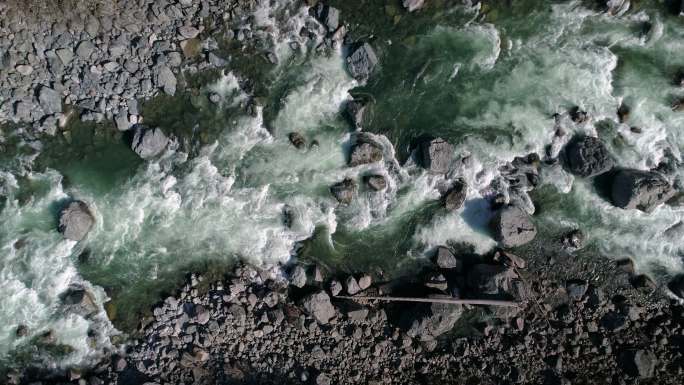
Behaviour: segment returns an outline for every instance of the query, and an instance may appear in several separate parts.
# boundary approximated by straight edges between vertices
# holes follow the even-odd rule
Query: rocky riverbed
[[[483,169],[456,141],[437,135],[415,135],[407,147],[366,129],[377,116],[377,102],[362,92],[333,107],[352,129],[344,138],[343,170],[325,179],[322,190],[327,200],[316,210],[336,212],[335,225],[353,216],[360,205],[370,211],[368,223],[380,217],[405,181],[415,176],[431,192],[422,212],[443,219],[472,212],[475,200],[487,208],[478,213],[490,251],[482,252],[464,242],[433,240],[422,244],[416,270],[389,277],[380,269],[334,268],[306,252],[321,222],[302,225],[302,207],[277,204],[278,231],[305,228],[310,233],[287,246],[288,259],[280,263],[240,264],[227,276],[215,271],[189,274],[185,286],[163,298],[141,317],[138,327],[119,335],[102,326],[115,318],[114,307],[102,308],[107,297],[82,280],[61,286],[54,307],[88,320],[87,341],[98,353],[96,362],[40,366],[29,357],[38,350],[18,350],[26,366],[6,369],[7,384],[296,384],[462,384],[679,384],[684,373],[684,275],[670,274],[647,275],[638,268],[637,257],[607,259],[578,222],[542,226],[537,211],[549,201],[538,197],[544,185],[562,185],[561,176],[593,184],[610,206],[644,219],[665,207],[676,211],[681,204],[680,162],[668,147],[648,170],[629,162],[616,143],[625,138],[606,140],[609,122],[587,130],[594,116],[578,105],[554,109],[552,133],[544,138],[543,148],[515,152],[494,170]],[[288,101],[282,83],[269,84],[262,67],[278,70],[280,61],[296,61],[281,51],[326,58],[340,53],[346,84],[372,89],[375,74],[393,65],[383,61],[393,43],[382,28],[367,34],[368,20],[356,23],[352,17],[359,7],[332,1],[154,0],[108,2],[71,1],[50,5],[43,2],[0,3],[0,143],[6,145],[19,136],[37,152],[54,137],[73,139],[75,124],[96,123],[99,130],[111,130],[151,171],[162,169],[168,153],[180,148],[194,155],[207,149],[192,148],[190,137],[207,137],[200,123],[177,130],[165,125],[148,125],[143,107],[184,94],[214,108],[232,107],[240,113],[217,113],[222,122],[246,115],[258,122],[258,135],[271,138],[285,137],[282,153],[312,154],[330,149],[320,137],[307,132],[306,124],[280,136],[277,113]],[[59,205],[50,204],[58,221],[51,231],[60,233],[81,266],[88,267],[91,248],[79,248],[105,222],[95,200],[59,193]],[[405,0],[379,7],[395,24],[448,6],[439,2]],[[50,329],[39,333],[22,323],[12,329],[12,341],[31,336],[31,349],[71,350],[57,341],[58,330]],[[506,9],[499,2],[462,2],[482,20]],[[630,1],[607,1],[593,6],[607,17],[620,17],[630,10]],[[621,100],[608,119],[626,125],[631,109]],[[250,178],[237,172],[209,189],[226,195],[237,178]],[[172,171],[160,181],[165,199],[180,177]],[[333,75],[324,73],[303,88],[324,90]],[[411,94],[431,64],[431,58],[416,71]],[[10,243],[14,254],[31,242],[22,237]],[[682,221],[667,227],[668,237],[677,238]],[[193,173],[186,184],[201,187],[206,182]],[[216,171],[211,166],[196,174],[222,175],[229,167]],[[202,84],[202,76],[219,79],[218,85]],[[447,80],[455,78],[462,67],[456,62]],[[166,163],[182,165],[187,154]],[[411,154],[400,166],[399,151]],[[631,126],[629,135],[641,134],[641,127]],[[410,46],[411,37],[401,36],[403,44]],[[666,12],[680,11],[677,3]],[[268,227],[267,233],[285,234]]]

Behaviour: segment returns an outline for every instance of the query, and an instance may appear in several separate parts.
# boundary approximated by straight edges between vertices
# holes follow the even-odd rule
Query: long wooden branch
[[[333,298],[356,300],[376,300],[394,302],[411,302],[434,303],[480,305],[497,306],[514,307],[518,307],[520,304],[514,301],[495,300],[473,299],[462,299],[440,298],[427,298],[405,297],[375,296],[334,296]]]

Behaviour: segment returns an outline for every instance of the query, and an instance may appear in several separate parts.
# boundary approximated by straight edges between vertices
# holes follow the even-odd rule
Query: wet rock
[[[370,175],[364,177],[364,181],[372,190],[376,191],[380,191],[384,190],[387,186],[387,182],[384,176],[380,175]]]
[[[355,182],[350,178],[345,178],[344,180],[331,186],[330,190],[333,195],[338,202],[342,204],[350,204],[352,201],[357,191],[357,186]]]
[[[621,15],[628,11],[630,6],[630,0],[607,0],[605,4],[606,4],[607,12],[608,14],[616,16]]]
[[[425,3],[425,0],[403,0],[402,4],[409,12],[413,12],[423,7]]]
[[[437,303],[431,303],[425,310],[425,306],[418,306],[417,308],[422,310],[407,312],[407,317],[414,317],[417,313],[417,318],[413,321],[406,333],[413,338],[417,338],[423,341],[429,341],[451,330],[464,312],[461,305]],[[428,298],[450,298],[440,295],[432,295]]]
[[[349,100],[345,105],[345,115],[349,121],[355,129],[360,129],[362,126],[363,119],[366,107],[361,101],[353,100]]]
[[[301,266],[297,264],[290,273],[290,284],[296,287],[301,288],[305,286],[307,282],[307,277],[305,269]]]
[[[166,148],[169,142],[169,140],[160,128],[150,128],[142,125],[138,125],[133,128],[133,136],[131,146],[132,150],[143,159],[150,159],[162,153]]]
[[[316,19],[322,23],[328,30],[329,32],[333,32],[338,29],[339,25],[339,19],[340,13],[338,9],[329,6],[319,2],[315,8],[314,12]]]
[[[296,132],[290,132],[288,136],[290,143],[298,149],[303,149],[306,145],[306,141],[304,137],[300,133]]]
[[[566,153],[567,167],[571,173],[584,177],[592,177],[607,172],[613,167],[614,163],[605,145],[598,138],[585,136],[571,141],[566,147]]]
[[[630,113],[630,107],[625,104],[622,102],[617,111],[618,118],[620,123],[624,123],[628,120]]]
[[[447,248],[443,246],[438,246],[435,256],[434,261],[437,266],[442,269],[454,269],[459,272],[462,268],[462,262],[456,258],[452,252]]]
[[[59,296],[63,304],[72,308],[76,312],[84,316],[88,316],[98,311],[95,299],[91,293],[84,288],[79,286],[70,287],[70,288]]]
[[[451,187],[446,191],[442,198],[442,203],[445,208],[449,211],[453,211],[461,208],[466,199],[467,193],[467,185],[465,181],[461,179],[455,181]]]
[[[584,240],[584,235],[581,230],[575,229],[563,235],[561,239],[561,244],[565,249],[572,250],[578,249],[582,247]]]
[[[367,43],[363,43],[352,50],[346,60],[347,68],[351,76],[360,81],[364,81],[369,78],[378,62],[378,59],[372,47]]]
[[[23,337],[27,336],[29,331],[27,326],[22,324],[22,325],[17,326],[15,333],[16,337],[20,338]]]
[[[355,167],[360,165],[378,162],[382,160],[383,154],[381,149],[375,145],[370,143],[365,142],[363,143],[358,143],[352,147],[349,162],[349,167]]]
[[[58,231],[67,239],[77,241],[84,239],[93,226],[95,222],[94,218],[85,202],[76,200],[70,203],[60,212]]]
[[[628,350],[621,353],[618,361],[621,367],[628,375],[644,379],[653,377],[655,369],[657,363],[657,359],[654,353],[649,350]]]
[[[321,324],[327,324],[331,319],[335,317],[335,309],[331,303],[328,294],[323,291],[320,291],[306,296],[302,302],[304,310],[310,315],[313,316],[316,321]]]
[[[440,138],[436,138],[428,141],[424,141],[420,144],[419,153],[420,151],[419,158],[421,166],[432,173],[439,174],[443,174],[447,172],[452,159],[454,149],[452,145]]]
[[[431,274],[427,276],[425,282],[425,286],[431,288],[443,291],[446,291],[448,288],[448,282],[443,274]]]
[[[586,111],[581,110],[580,107],[576,106],[572,108],[571,108],[569,112],[572,121],[578,124],[581,124],[586,122],[587,121],[589,117]]]
[[[494,238],[505,247],[515,247],[523,245],[533,240],[538,232],[530,216],[523,210],[516,206],[509,205],[498,212],[492,222],[492,226],[494,231]]]
[[[39,90],[38,95],[39,103],[44,112],[49,115],[62,112],[62,103],[61,96],[58,92],[51,88],[43,86]]]
[[[649,212],[675,195],[675,191],[667,180],[658,173],[649,171],[633,170],[621,170],[615,176],[613,180],[611,193],[613,204],[618,207],[626,209],[638,209],[647,212]]]

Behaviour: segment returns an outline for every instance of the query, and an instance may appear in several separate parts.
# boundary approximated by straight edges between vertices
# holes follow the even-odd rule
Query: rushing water
[[[566,132],[599,135],[607,144],[621,166],[651,169],[668,157],[680,160],[684,113],[671,110],[672,99],[684,92],[671,83],[678,68],[684,64],[684,30],[681,19],[646,1],[638,2],[623,16],[611,16],[577,1],[525,1],[510,7],[479,8],[439,5],[409,16],[396,6],[377,1],[366,6],[364,19],[355,4],[340,4],[344,15],[360,18],[354,33],[370,39],[382,62],[368,84],[359,84],[345,73],[342,49],[319,53],[298,34],[302,25],[313,22],[306,11],[283,4],[261,8],[255,20],[261,27],[276,26],[271,39],[280,64],[267,69],[269,115],[258,105],[250,115],[238,106],[250,99],[228,69],[218,80],[203,87],[200,99],[213,92],[222,96],[220,104],[199,103],[196,109],[211,119],[197,129],[216,133],[209,143],[189,151],[178,142],[157,159],[145,163],[135,158],[121,140],[75,140],[63,154],[33,165],[43,146],[34,140],[5,145],[21,156],[2,159],[0,178],[0,358],[4,363],[28,349],[45,330],[54,329],[57,341],[74,349],[52,364],[69,365],[96,359],[117,332],[106,318],[105,302],[110,318],[131,317],[167,290],[189,269],[223,266],[239,257],[256,264],[285,263],[296,254],[336,268],[399,271],[424,258],[427,251],[441,243],[464,244],[483,254],[496,245],[486,227],[492,213],[485,198],[508,190],[497,169],[515,157],[533,152],[544,154],[559,124]],[[542,168],[543,208],[535,216],[540,228],[559,230],[579,227],[606,257],[632,257],[643,272],[681,272],[682,226],[666,231],[684,219],[684,208],[663,205],[650,214],[615,208],[598,193],[592,183],[569,175],[556,165]],[[351,93],[372,103],[364,130],[374,134],[385,150],[383,162],[352,168],[345,166],[351,131],[339,111]],[[447,177],[427,175],[410,157],[412,139],[426,134],[444,137],[456,145],[453,167]],[[89,203],[97,219],[95,227],[84,242],[64,241],[55,229],[58,205],[71,196]],[[376,172],[388,178],[388,189],[376,193],[362,187],[351,206],[338,206],[327,188],[346,177],[356,178]],[[87,319],[64,309],[58,295],[76,282],[91,289],[101,312]],[[455,214],[445,214],[437,208],[438,187],[456,177],[466,178],[469,187],[467,204]],[[565,113],[576,104],[589,113],[591,120],[577,126]],[[311,145],[298,151],[287,140],[291,131],[301,132]],[[632,107],[628,122],[619,124],[616,112],[622,102]],[[16,338],[17,325],[27,325],[29,336]],[[283,211],[293,214],[290,227],[285,224]],[[290,42],[300,42],[302,48],[293,52]],[[273,14],[288,14],[277,24]],[[536,210],[525,196],[529,212]]]

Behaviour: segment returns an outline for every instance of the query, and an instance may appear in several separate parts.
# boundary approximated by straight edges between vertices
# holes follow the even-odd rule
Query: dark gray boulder
[[[459,272],[462,268],[462,262],[456,258],[449,248],[443,246],[439,246],[435,254],[434,262],[439,268],[444,269],[454,269]]]
[[[384,176],[380,175],[370,175],[364,177],[364,181],[372,190],[376,191],[380,191],[384,190],[387,186],[387,182]]]
[[[84,288],[80,286],[73,286],[59,296],[62,302],[62,303],[76,313],[84,316],[88,316],[98,312],[98,308],[96,304],[94,296]]]
[[[288,138],[291,144],[297,148],[297,149],[301,149],[305,147],[306,145],[306,141],[304,137],[300,133],[296,132],[292,132],[288,134]]]
[[[141,125],[138,125],[133,128],[133,136],[131,146],[132,150],[136,153],[143,159],[150,159],[162,153],[166,148],[169,142],[168,138],[160,128],[152,128]]]
[[[424,141],[420,144],[419,151],[419,160],[422,167],[432,173],[439,174],[443,174],[447,172],[452,159],[454,149],[452,145],[441,138],[437,138]]]
[[[382,160],[383,156],[383,152],[381,148],[374,143],[366,142],[358,142],[352,147],[350,155],[349,162],[349,167],[355,167],[360,165],[378,162]]]
[[[585,136],[571,141],[566,147],[566,160],[568,170],[574,174],[584,177],[592,177],[607,172],[613,167],[614,163],[604,143],[599,138]]]
[[[94,218],[85,202],[81,201],[74,201],[70,203],[60,212],[58,230],[67,239],[77,241],[84,239],[85,237],[92,228],[95,222]]]
[[[320,22],[327,28],[329,32],[334,32],[339,26],[339,21],[340,11],[337,9],[324,4],[319,2],[314,11],[316,19]]]
[[[452,329],[463,313],[463,307],[459,305],[439,303],[433,303],[428,306],[419,306],[419,311],[412,311],[408,317],[415,317],[414,314],[418,315],[411,323],[407,333],[411,337],[416,338],[422,341],[430,341]],[[430,295],[430,298],[452,298],[442,295]]]
[[[465,181],[461,179],[454,181],[452,186],[448,189],[442,197],[442,203],[445,208],[449,211],[453,211],[461,208],[466,199],[467,193],[467,185]]]
[[[467,273],[466,282],[469,288],[478,294],[483,295],[499,295],[507,293],[511,293],[514,289],[513,282],[518,276],[513,269],[502,265],[479,264],[472,267]]]
[[[494,231],[494,238],[505,247],[515,247],[523,245],[533,240],[538,232],[530,216],[523,210],[516,206],[506,206],[497,213],[492,222],[492,227]]]
[[[344,204],[349,204],[353,199],[357,191],[357,184],[351,178],[347,178],[331,186],[330,190],[333,195],[338,202]]]
[[[304,310],[320,324],[326,324],[334,317],[336,312],[334,307],[331,303],[329,295],[324,291],[318,291],[320,292],[313,293],[305,297],[302,303]]]
[[[651,211],[661,204],[673,197],[676,192],[669,182],[661,175],[655,172],[628,169],[619,171],[615,176],[613,180],[611,193],[613,204],[618,207],[626,209],[638,209],[647,212]]]
[[[640,350],[628,350],[624,351],[619,355],[618,362],[623,370],[630,376],[644,379],[653,377],[656,365],[658,361],[654,353],[648,350],[638,349]]]
[[[367,43],[363,43],[351,51],[350,55],[346,59],[347,68],[351,76],[360,81],[364,81],[368,79],[372,73],[375,67],[378,63],[378,59],[372,47]]]
[[[366,107],[361,101],[353,100],[349,100],[345,105],[344,114],[355,129],[359,129],[362,127],[363,119]]]

